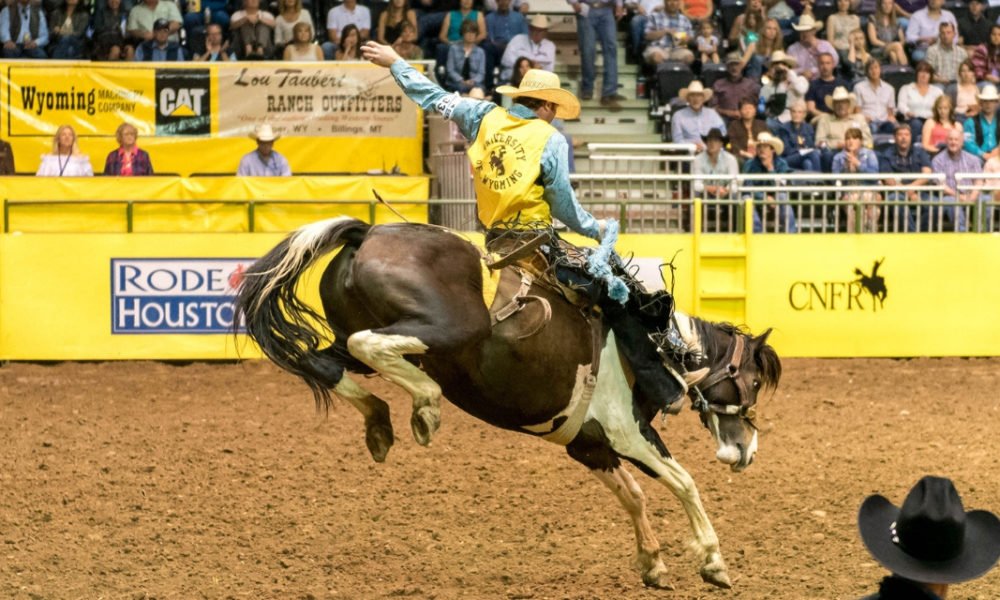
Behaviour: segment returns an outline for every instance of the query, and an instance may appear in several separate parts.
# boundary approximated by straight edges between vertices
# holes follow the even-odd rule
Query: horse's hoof
[[[657,566],[643,573],[642,579],[645,586],[653,588],[671,591],[675,589],[669,579],[666,567],[662,563]]]
[[[384,462],[389,451],[394,442],[394,436],[391,423],[380,423],[366,426],[366,444],[374,461],[380,463]]]
[[[411,417],[411,425],[414,437],[418,444],[425,446],[430,444],[432,435],[437,431],[440,425],[440,411],[427,405],[416,410]]]
[[[727,572],[727,568],[720,557],[703,566],[700,573],[703,581],[724,589],[732,589],[732,584]]]

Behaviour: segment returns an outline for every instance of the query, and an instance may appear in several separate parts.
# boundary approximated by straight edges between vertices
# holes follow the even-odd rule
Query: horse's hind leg
[[[375,333],[371,330],[365,330],[352,334],[347,341],[347,347],[352,355],[372,368],[388,380],[398,385],[408,392],[413,398],[413,413],[411,419],[411,427],[416,441],[425,446],[430,443],[432,434],[440,427],[440,399],[442,394],[440,386],[425,373],[405,359],[403,355],[424,354],[429,347],[416,337]]]
[[[364,417],[366,436],[365,440],[372,457],[377,462],[384,462],[387,454],[394,442],[394,437],[388,404],[367,391],[355,382],[345,373],[333,390],[335,394],[354,406]]]

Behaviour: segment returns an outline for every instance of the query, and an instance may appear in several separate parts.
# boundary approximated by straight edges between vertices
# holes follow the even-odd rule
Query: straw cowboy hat
[[[820,21],[816,21],[812,15],[803,15],[796,24],[792,25],[792,28],[796,31],[800,32],[813,31],[820,31],[823,27],[823,23]]]
[[[525,97],[538,99],[557,104],[556,117],[564,119],[574,119],[578,117],[580,112],[580,102],[573,93],[563,89],[558,75],[539,69],[530,69],[523,77],[519,87],[507,85],[498,86],[495,91],[512,98]]]
[[[848,92],[846,88],[842,86],[837,86],[832,95],[827,95],[825,98],[825,102],[828,108],[833,110],[835,101],[849,101],[852,109],[856,106],[856,95]]]
[[[679,91],[678,95],[680,99],[686,101],[689,94],[702,94],[706,102],[713,96],[713,90],[710,88],[705,88],[702,82],[698,80],[693,80],[688,87],[684,88]]]
[[[962,502],[952,482],[945,478],[925,476],[912,488],[899,509],[882,495],[874,495],[867,498],[859,509],[858,524],[862,540],[872,556],[887,569],[903,578],[922,583],[952,584],[975,579],[990,570],[1000,558],[1000,520],[992,513],[980,510],[965,512]]]
[[[1000,96],[996,87],[992,84],[986,84],[977,94],[977,99],[980,101],[1000,101]]]
[[[535,14],[532,18],[529,24],[532,28],[540,29],[544,29],[546,30],[550,28],[549,18],[544,14]]]
[[[756,141],[756,145],[767,145],[772,147],[776,156],[781,156],[784,151],[784,144],[781,139],[765,131],[758,134]]]
[[[275,134],[270,124],[261,124],[254,132],[249,134],[249,137],[260,142],[274,142],[282,136],[279,134]]]
[[[793,69],[797,66],[797,59],[781,50],[775,50],[770,57],[770,65],[780,64],[784,64]]]

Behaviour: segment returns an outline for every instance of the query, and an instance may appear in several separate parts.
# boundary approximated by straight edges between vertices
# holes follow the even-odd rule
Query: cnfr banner
[[[18,173],[35,173],[42,154],[50,152],[54,133],[62,125],[72,125],[78,134],[80,150],[89,156],[95,172],[102,173],[105,156],[117,146],[115,131],[122,122],[131,123],[139,130],[139,145],[150,153],[155,172],[188,175],[193,173],[234,174],[241,156],[255,148],[248,136],[259,124],[269,122],[282,137],[275,149],[289,159],[293,173],[358,173],[395,170],[409,174],[422,174],[422,113],[415,104],[405,99],[386,70],[361,63],[255,63],[223,64],[131,63],[115,65],[50,61],[44,62],[9,62],[0,66],[0,136],[12,143]]]

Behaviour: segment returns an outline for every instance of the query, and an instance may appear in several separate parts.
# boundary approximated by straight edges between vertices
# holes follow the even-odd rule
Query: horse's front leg
[[[638,550],[638,562],[642,573],[643,583],[648,586],[664,589],[673,590],[673,586],[669,583],[667,570],[660,556],[660,547],[647,517],[645,497],[637,482],[623,467],[619,466],[609,470],[595,469],[590,471],[614,493],[631,518],[634,527]]]

